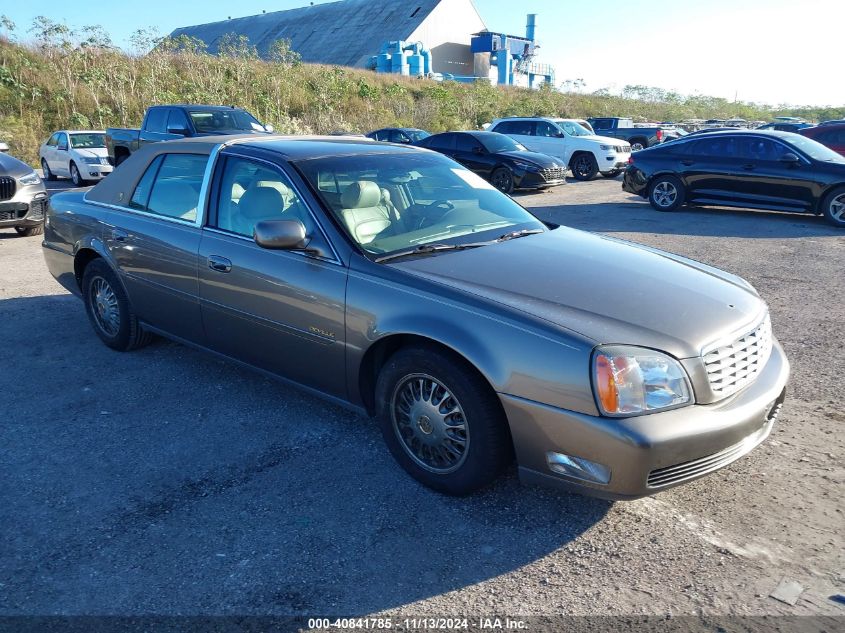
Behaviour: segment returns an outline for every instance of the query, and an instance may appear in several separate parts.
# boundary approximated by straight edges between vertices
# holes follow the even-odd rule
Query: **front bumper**
[[[87,163],[80,166],[80,171],[82,172],[84,180],[100,180],[111,174],[114,168],[111,164],[87,164]]]
[[[46,214],[48,198],[46,193],[38,193],[30,199],[17,199],[21,196],[16,196],[13,200],[0,202],[0,228],[9,227],[27,227],[36,226],[42,223]]]
[[[514,187],[518,189],[531,189],[546,188],[566,184],[565,175],[566,171],[565,167],[554,170],[546,170],[538,172],[522,170],[514,170]]]
[[[499,394],[510,424],[522,481],[613,499],[631,499],[649,495],[703,476],[740,458],[766,439],[774,425],[789,375],[789,364],[779,344],[775,341],[769,361],[754,383],[735,395],[711,405],[694,405],[664,412],[629,418],[605,418],[569,411],[508,395]],[[547,461],[548,453],[558,453],[588,460],[610,469],[610,480],[604,485],[553,472]]]

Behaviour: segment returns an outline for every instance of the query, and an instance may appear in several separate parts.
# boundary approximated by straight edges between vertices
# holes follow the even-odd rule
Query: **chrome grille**
[[[16,190],[16,182],[14,178],[8,177],[0,177],[0,200],[9,200],[14,197]]]
[[[702,357],[705,365],[712,392],[717,396],[725,397],[740,390],[755,380],[757,375],[769,359],[772,346],[771,322],[768,313],[761,323],[749,332],[728,344],[719,346],[705,352]]]
[[[631,147],[629,146],[616,146],[616,151],[620,153],[630,153],[631,151]]]
[[[565,178],[566,170],[564,167],[559,167],[557,168],[550,168],[544,169],[540,172],[545,181],[552,181],[561,180]]]

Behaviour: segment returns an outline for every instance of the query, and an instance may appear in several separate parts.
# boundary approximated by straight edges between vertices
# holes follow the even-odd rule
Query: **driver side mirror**
[[[559,131],[553,136],[556,138],[564,138],[565,136],[564,132],[560,131]]]
[[[62,151],[67,151],[68,149],[68,144],[64,143],[60,143],[57,147],[57,150]]]
[[[482,147],[478,146],[474,146],[472,150],[473,154],[478,154],[480,155],[486,153],[486,150]]]
[[[275,130],[274,126],[271,124],[265,124],[264,127],[265,131],[269,133],[273,133]]]
[[[790,166],[797,166],[801,162],[799,157],[793,153],[789,152],[782,155],[779,159],[779,161]]]
[[[187,128],[180,126],[167,127],[167,134],[173,134],[183,136],[189,136],[190,132]]]

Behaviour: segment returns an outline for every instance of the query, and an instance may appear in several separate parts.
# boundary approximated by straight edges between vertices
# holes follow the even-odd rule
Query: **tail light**
[[[634,163],[634,158],[633,153],[629,155],[629,158],[627,162],[628,165],[633,165]]]
[[[656,134],[656,138],[658,142],[662,142],[663,136],[663,130],[661,129],[657,129]]]

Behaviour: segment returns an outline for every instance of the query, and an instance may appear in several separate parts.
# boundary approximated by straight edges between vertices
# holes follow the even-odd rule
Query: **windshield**
[[[845,164],[845,157],[816,141],[806,137],[795,134],[789,137],[788,141],[797,148],[815,160]]]
[[[576,122],[559,120],[561,121],[557,121],[558,126],[562,128],[567,135],[572,136],[589,136],[593,135],[593,132]]]
[[[505,233],[524,230],[546,230],[543,224],[515,202],[469,170],[438,154],[421,153],[391,153],[321,158],[299,161],[296,166],[348,233],[367,253],[378,256],[416,248],[428,244],[463,244],[496,239]]]
[[[406,135],[410,138],[412,142],[417,142],[432,135],[426,131],[420,130],[405,130]]]
[[[488,152],[493,153],[512,151],[527,151],[527,148],[510,137],[503,134],[490,133],[474,137],[486,148]]]
[[[242,110],[219,110],[193,111],[189,112],[190,117],[197,132],[202,133],[218,133],[222,131],[230,131],[234,130],[266,132],[264,126],[250,114]]]
[[[102,133],[86,133],[82,134],[70,134],[70,147],[77,149],[82,149],[105,148],[105,135]]]

